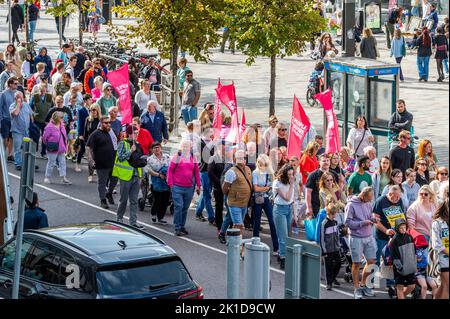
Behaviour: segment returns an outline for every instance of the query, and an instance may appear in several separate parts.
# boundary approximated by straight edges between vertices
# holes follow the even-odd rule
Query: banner
[[[220,139],[220,134],[222,127],[222,106],[219,98],[218,97],[217,90],[216,92],[215,106],[214,113],[214,117],[213,121],[212,126],[214,129],[214,138],[216,139]],[[221,86],[220,79],[218,82],[218,88],[222,87]]]
[[[237,111],[233,113],[232,114],[231,128],[226,138],[226,141],[238,145],[240,142],[240,129],[239,124],[238,113]]]
[[[294,96],[293,106],[292,111],[292,116],[288,140],[288,157],[296,156],[299,157],[301,153],[302,149],[302,145],[303,141],[311,126],[307,116],[302,106],[296,96]]]
[[[331,91],[329,87],[327,90],[314,96],[322,105],[324,109],[326,115],[327,121],[326,148],[326,154],[333,153],[339,153],[341,148],[339,134],[339,129],[336,116],[333,109]]]
[[[114,71],[110,71],[107,75],[108,81],[115,89],[119,96],[119,104],[122,118],[121,121],[122,125],[126,124],[130,124],[132,121],[132,110],[129,80],[128,63],[126,63],[118,69]]]
[[[237,112],[237,105],[234,82],[233,84],[225,85],[221,85],[215,90],[222,104],[224,104],[229,110],[231,114],[232,115]]]
[[[242,114],[240,128],[240,132],[241,136],[245,133],[246,129],[246,119],[244,109],[242,109]]]

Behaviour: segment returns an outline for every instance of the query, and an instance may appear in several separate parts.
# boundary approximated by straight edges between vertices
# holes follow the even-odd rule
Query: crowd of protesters
[[[260,123],[247,126],[239,143],[230,143],[225,138],[230,129],[230,116],[223,115],[221,133],[217,134],[213,128],[214,104],[206,103],[198,120],[201,86],[184,58],[180,59],[181,114],[187,126],[178,151],[171,157],[161,148],[169,139],[168,124],[158,102],[158,89],[161,79],[160,71],[152,59],[138,90],[135,82],[132,107],[133,121],[127,126],[122,126],[120,119],[121,106],[114,88],[108,81],[106,63],[100,58],[88,59],[83,49],[67,42],[54,60],[43,46],[35,58],[30,51],[21,58],[14,44],[7,44],[5,70],[0,73],[0,129],[10,161],[14,163],[16,170],[22,170],[21,148],[24,136],[32,138],[38,146],[40,158],[47,160],[44,183],[55,183],[53,175],[56,168],[62,184],[71,185],[66,162],[74,161],[76,174],[86,174],[88,183],[97,183],[100,207],[107,209],[116,205],[114,197],[118,183],[120,196],[116,210],[118,222],[122,222],[129,202],[130,225],[143,229],[138,220],[138,201],[142,180],[146,178],[152,186],[153,202],[151,213],[153,222],[163,224],[169,204],[173,203],[175,236],[189,236],[187,215],[195,194],[199,195],[195,213],[197,221],[206,222],[216,228],[219,241],[226,244],[226,230],[231,227],[260,236],[263,211],[269,223],[273,254],[278,257],[280,269],[284,269],[286,257],[286,239],[312,220],[317,220],[315,229],[325,262],[327,289],[340,285],[338,277],[345,244],[352,260],[351,271],[355,298],[372,297],[374,293],[368,282],[371,264],[386,269],[390,295],[404,298],[419,286],[421,299],[427,296],[427,285],[433,288],[433,298],[448,298],[448,168],[439,165],[431,141],[425,139],[420,142],[417,152],[410,146],[413,115],[406,110],[405,100],[397,100],[397,110],[391,117],[389,128],[398,135],[399,143],[386,154],[378,154],[373,146],[375,141],[365,117],[359,116],[340,152],[326,153],[326,138],[317,134],[312,126],[307,134],[305,146],[294,156],[288,157],[288,126],[271,115],[264,132]],[[335,49],[330,39],[323,35],[320,48],[324,54]],[[421,235],[425,240],[426,253],[415,243]],[[37,208],[37,198],[28,206]],[[87,172],[83,170],[83,159],[87,164]]]

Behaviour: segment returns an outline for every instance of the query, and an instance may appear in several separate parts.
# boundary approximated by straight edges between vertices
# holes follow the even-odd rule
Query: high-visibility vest
[[[134,170],[135,168],[131,166],[127,160],[125,160],[121,162],[118,160],[118,156],[116,153],[116,155],[112,176],[118,177],[121,180],[125,181],[129,181],[132,179]],[[123,141],[126,151],[130,151],[130,145],[127,141]],[[141,168],[137,168],[138,173],[138,177],[141,178],[142,176],[142,170]]]

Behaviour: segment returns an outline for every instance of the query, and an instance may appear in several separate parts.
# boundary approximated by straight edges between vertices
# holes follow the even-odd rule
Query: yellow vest
[[[131,166],[127,160],[121,162],[118,160],[118,156],[116,153],[116,155],[112,176],[118,177],[121,180],[125,181],[129,181],[132,179],[134,170],[135,168]],[[124,141],[123,141],[126,151],[130,151],[130,146],[128,142]],[[138,173],[138,177],[141,178],[142,174],[142,170],[141,168],[137,168]]]

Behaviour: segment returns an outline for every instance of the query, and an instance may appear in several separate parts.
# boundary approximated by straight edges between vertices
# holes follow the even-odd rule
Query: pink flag
[[[240,133],[241,135],[245,132],[246,128],[246,119],[244,110],[243,108],[242,113],[240,128]]]
[[[311,125],[305,112],[302,106],[296,96],[294,96],[293,107],[292,112],[292,116],[288,141],[288,157],[299,156],[301,152],[302,148],[302,143],[305,137],[309,130]]]
[[[341,148],[339,134],[339,129],[336,116],[333,109],[331,91],[329,87],[327,90],[314,96],[322,105],[324,109],[326,115],[328,126],[327,124],[326,143],[326,152],[327,154],[331,153],[335,153],[339,152]]]
[[[219,80],[220,87],[219,85],[217,89],[216,88],[216,92],[222,104],[224,104],[229,110],[232,116],[236,111],[237,113],[237,104],[234,83],[227,85],[221,85]]]
[[[214,138],[216,139],[220,139],[220,132],[222,128],[222,114],[221,103],[217,93],[216,91],[216,96],[214,113],[214,117],[213,121],[212,126],[214,129]],[[220,79],[218,83],[218,88],[221,86]]]
[[[112,85],[119,95],[119,102],[121,113],[122,119],[121,121],[122,125],[132,123],[132,114],[131,97],[130,92],[128,67],[128,63],[126,63],[117,70],[108,72],[107,77],[110,84]]]

